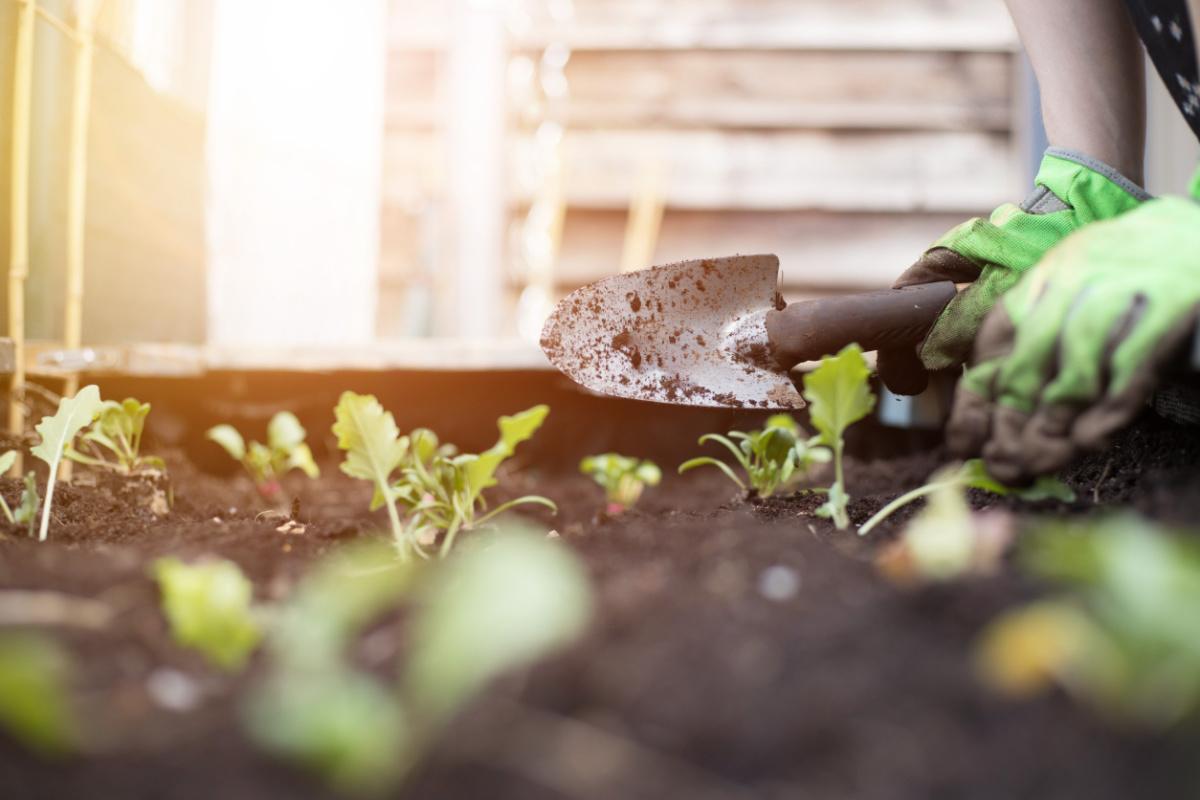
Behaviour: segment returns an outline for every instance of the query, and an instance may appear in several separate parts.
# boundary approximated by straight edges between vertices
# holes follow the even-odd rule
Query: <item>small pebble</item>
[[[148,693],[155,702],[164,708],[178,712],[190,711],[200,703],[201,691],[196,681],[178,670],[167,668],[160,668],[153,671],[146,680],[146,688]]]
[[[759,593],[765,598],[777,602],[784,602],[793,598],[797,594],[800,587],[800,576],[793,568],[781,565],[774,565],[763,570],[759,577],[758,585]]]

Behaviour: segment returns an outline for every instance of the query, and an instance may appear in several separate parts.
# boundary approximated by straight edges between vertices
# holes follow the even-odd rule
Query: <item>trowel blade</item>
[[[792,380],[771,358],[765,323],[766,312],[782,304],[777,290],[779,263],[775,255],[753,255],[689,261],[608,277],[570,293],[559,303],[544,325],[540,344],[552,364],[576,382],[596,392],[633,399],[693,406],[774,409],[799,409],[805,405]]]

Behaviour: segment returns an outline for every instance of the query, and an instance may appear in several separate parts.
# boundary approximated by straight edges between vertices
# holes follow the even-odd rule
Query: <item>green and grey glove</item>
[[[879,374],[889,389],[900,394],[916,394],[925,388],[927,372],[965,364],[982,321],[1000,297],[1055,244],[1083,226],[1123,214],[1151,197],[1145,190],[1104,163],[1072,151],[1053,148],[1047,149],[1035,179],[1036,189],[1021,205],[1003,204],[988,219],[974,218],[948,231],[896,280],[894,288],[945,280],[971,284],[949,303],[918,348],[879,352]]]
[[[947,434],[950,447],[961,455],[983,453],[989,471],[999,480],[1010,484],[1059,469],[1080,451],[1103,447],[1110,435],[1133,419],[1149,398],[1164,371],[1176,361],[1190,342],[1200,311],[1200,171],[1192,183],[1193,199],[1169,198],[1155,199],[1116,219],[1091,225],[1055,246],[987,315],[975,344],[975,362],[960,382]]]

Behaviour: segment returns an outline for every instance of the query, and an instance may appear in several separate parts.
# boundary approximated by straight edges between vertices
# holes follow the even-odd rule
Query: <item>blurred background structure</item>
[[[66,312],[71,125],[81,16],[95,12],[95,47],[87,118],[82,339],[86,344],[192,344],[222,364],[256,363],[254,353],[418,353],[433,367],[443,363],[445,341],[474,342],[483,366],[537,358],[533,343],[545,313],[561,293],[612,272],[687,258],[768,251],[780,254],[790,297],[886,286],[934,237],[961,220],[1023,195],[1040,148],[1035,93],[1001,0],[362,0],[335,4],[306,0],[40,0],[33,57],[27,330],[31,339],[62,342]],[[1148,161],[1151,190],[1179,189],[1196,162],[1195,144],[1155,87]],[[24,0],[0,0],[0,119],[10,119],[17,20]],[[11,125],[0,125],[0,183],[12,186]],[[0,252],[10,252],[11,192],[0,194]]]

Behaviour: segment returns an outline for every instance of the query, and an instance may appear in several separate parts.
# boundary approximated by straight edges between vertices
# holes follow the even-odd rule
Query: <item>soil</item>
[[[577,552],[592,576],[598,600],[595,618],[583,640],[525,672],[501,680],[461,714],[397,795],[406,798],[1104,798],[1196,796],[1200,780],[1191,729],[1159,737],[1108,727],[1058,693],[1020,703],[998,699],[975,682],[969,657],[973,637],[998,611],[1046,590],[1008,569],[992,577],[921,590],[897,590],[877,574],[869,559],[916,508],[905,509],[866,541],[812,516],[816,496],[801,493],[760,502],[744,500],[716,470],[698,470],[647,492],[637,509],[617,517],[600,517],[601,491],[555,455],[531,448],[503,478],[497,498],[535,490],[559,502],[558,517],[539,516]],[[104,601],[117,613],[102,630],[68,623],[50,629],[75,656],[75,703],[96,733],[88,756],[45,763],[0,734],[0,796],[7,798],[323,798],[330,795],[316,779],[260,755],[241,735],[237,703],[260,664],[238,677],[220,677],[169,639],[146,568],[160,555],[226,557],[242,565],[263,601],[283,599],[316,558],[357,537],[375,535],[382,520],[365,512],[369,488],[340,475],[326,447],[319,481],[288,477],[284,492],[298,498],[303,533],[283,533],[278,518],[266,518],[249,481],[217,460],[193,462],[171,443],[195,440],[168,430],[154,441],[169,463],[176,505],[165,518],[127,499],[110,482],[59,488],[50,540],[40,545],[10,527],[0,540],[0,588],[42,590]],[[1007,507],[1022,514],[1086,514],[1118,505],[1173,523],[1192,522],[1200,511],[1200,432],[1147,417],[1104,453],[1083,459],[1064,473],[1079,499],[1028,506],[979,494],[972,503]],[[946,458],[920,434],[897,434],[882,459],[878,437],[859,442],[847,471],[854,521],[860,522],[896,495],[921,483]],[[571,460],[595,450],[596,430],[583,430],[564,446]],[[5,478],[0,489],[11,504],[21,487]]]

